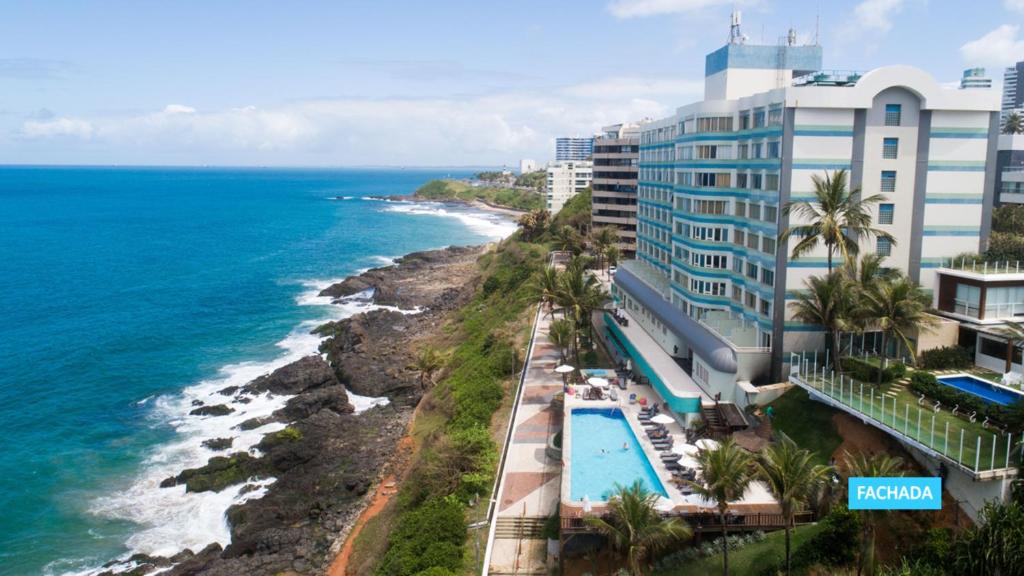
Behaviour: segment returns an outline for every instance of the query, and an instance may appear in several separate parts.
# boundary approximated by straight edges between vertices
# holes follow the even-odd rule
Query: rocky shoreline
[[[515,218],[529,211],[491,203],[480,199],[466,200],[458,198],[446,198],[442,199],[428,198],[412,195],[391,195],[389,196],[366,196],[367,199],[389,202],[401,202],[405,203],[414,202],[430,202],[454,206],[467,207],[483,211],[495,213]],[[340,195],[334,199],[341,199]]]
[[[216,491],[245,482],[244,491],[265,490],[265,495],[228,508],[231,542],[225,549],[216,543],[198,551],[184,551],[170,558],[140,555],[108,565],[102,576],[119,574],[144,575],[161,570],[170,576],[303,575],[324,574],[349,529],[362,510],[373,485],[385,473],[423,392],[413,365],[419,341],[436,333],[450,313],[471,299],[476,283],[476,260],[485,247],[452,248],[414,253],[398,259],[394,265],[370,270],[324,289],[320,295],[339,301],[359,298],[384,307],[320,326],[315,332],[325,338],[317,355],[305,357],[241,386],[221,389],[226,403],[196,406],[192,414],[216,419],[231,412],[231,404],[266,394],[289,396],[285,405],[270,416],[241,423],[239,429],[254,429],[274,421],[287,427],[265,435],[253,451],[231,451],[231,437],[210,439],[206,447],[223,452],[202,467],[183,471],[163,481],[163,488],[184,485],[187,492]],[[347,393],[388,398],[389,403],[356,415]]]

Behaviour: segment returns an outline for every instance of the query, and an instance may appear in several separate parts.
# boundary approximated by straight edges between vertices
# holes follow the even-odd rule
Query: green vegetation
[[[627,487],[616,485],[616,493],[609,503],[609,510],[606,517],[589,516],[585,518],[587,523],[609,539],[613,549],[626,558],[630,573],[634,576],[641,576],[643,563],[653,554],[672,545],[690,538],[692,531],[686,523],[677,518],[663,518],[655,506],[660,497],[644,488],[640,480]]]
[[[539,191],[543,190],[546,185],[547,178],[547,174],[545,170],[540,170],[523,174],[517,177],[515,181],[515,186],[530,187]]]
[[[935,348],[922,352],[919,356],[919,363],[922,368],[930,370],[965,369],[970,368],[973,364],[973,357],[967,349],[960,346],[954,345],[954,346]]]
[[[900,362],[891,364],[882,370],[875,359],[866,359],[858,357],[842,357],[840,362],[843,372],[852,377],[863,382],[879,384],[887,384],[903,377],[906,372],[906,366]]]
[[[820,403],[812,401],[805,390],[794,387],[770,404],[774,410],[773,428],[784,433],[802,447],[811,451],[814,455],[813,461],[818,464],[828,464],[842,442],[832,418],[837,412]]]
[[[277,441],[292,442],[301,440],[303,436],[300,430],[294,427],[289,426],[275,433],[275,437]]]
[[[543,267],[547,249],[541,245],[524,243],[513,237],[479,259],[481,283],[474,297],[445,329],[453,347],[445,362],[443,375],[422,403],[412,432],[420,450],[398,495],[388,522],[387,549],[375,551],[381,557],[374,573],[383,576],[410,576],[430,570],[432,574],[465,572],[468,504],[487,497],[493,483],[498,452],[490,430],[492,417],[502,404],[512,376],[522,361],[517,349],[530,300],[527,283]],[[421,373],[437,369],[433,357],[420,368]],[[356,540],[360,549],[370,553],[369,544]]]
[[[729,574],[728,539],[728,523],[726,517],[729,502],[734,502],[740,499],[748,487],[755,479],[751,454],[736,444],[732,436],[728,436],[715,450],[701,450],[696,457],[703,477],[702,482],[689,482],[694,493],[716,503],[722,529],[722,562],[723,574]]]
[[[782,559],[785,541],[783,532],[779,531],[767,535],[763,541],[747,545],[732,551],[730,558],[730,575],[735,576],[759,576],[765,573],[764,567],[769,566],[773,569],[779,565],[777,562]],[[723,562],[722,554],[718,553],[699,560],[683,562],[674,567],[656,571],[657,576],[703,576],[720,573]],[[803,544],[823,530],[822,525],[799,526],[792,532],[792,543],[798,551]],[[766,573],[774,576],[774,570]]]
[[[487,186],[475,187],[460,181],[450,180],[434,180],[425,184],[415,191],[415,197],[423,199],[440,201],[455,200],[467,202],[477,200],[498,206],[521,210],[535,210],[543,208],[545,201],[542,195],[533,191],[503,187]]]
[[[199,468],[183,470],[176,478],[178,484],[185,483],[187,492],[220,491],[228,486],[240,483],[255,475],[262,464],[246,452],[240,452],[227,456],[217,456],[210,458],[207,464]]]
[[[862,453],[846,455],[844,461],[849,477],[867,477],[874,478],[903,476],[901,459],[882,453],[869,456]],[[860,547],[857,557],[857,574],[873,574],[875,566],[875,530],[880,518],[887,514],[889,510],[859,510],[859,514],[861,522]]]

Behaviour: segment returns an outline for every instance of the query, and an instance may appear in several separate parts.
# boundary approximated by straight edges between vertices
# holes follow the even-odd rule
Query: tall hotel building
[[[582,161],[589,160],[593,154],[594,142],[594,137],[560,137],[556,139],[556,162],[567,161]]]
[[[601,134],[595,138],[593,157],[592,206],[592,228],[610,227],[615,229],[619,238],[618,247],[623,258],[634,258],[636,249],[636,232],[637,188],[640,130],[640,124],[626,123],[603,127]]]
[[[903,66],[882,67],[863,74],[821,72],[821,46],[795,46],[793,40],[778,46],[746,45],[736,30],[734,41],[705,57],[705,98],[643,127],[640,146],[636,259],[622,263],[615,276],[611,291],[630,323],[604,322],[611,337],[632,354],[645,358],[639,367],[676,412],[691,415],[716,397],[741,407],[764,398],[763,385],[785,380],[789,352],[824,348],[821,329],[795,321],[787,304],[810,276],[827,273],[825,248],[796,260],[789,259],[792,244],[778,244],[779,233],[793,223],[783,212],[787,202],[812,199],[812,176],[839,169],[848,170],[851,189],[860,187],[865,195],[881,194],[885,201],[874,207],[873,222],[897,238],[894,244],[882,239],[863,240],[861,251],[883,254],[887,266],[901,269],[931,291],[938,267],[948,258],[964,252],[977,252],[987,237],[994,186],[994,160],[999,122],[999,95],[994,89],[946,89],[920,69]]]

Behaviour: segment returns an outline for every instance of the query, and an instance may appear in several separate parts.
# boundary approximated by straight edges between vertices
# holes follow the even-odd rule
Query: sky
[[[478,0],[256,1],[127,0],[123,1],[48,0],[44,2],[0,1],[0,164],[201,165],[256,166],[517,166],[520,159],[551,160],[556,136],[589,135],[608,123],[663,116],[702,96],[704,55],[727,42],[730,11],[740,9],[749,43],[776,44],[792,26],[802,43],[820,40],[826,69],[861,71],[892,63],[922,67],[943,83],[956,83],[965,67],[985,66],[999,85],[1004,67],[1024,58],[1024,0],[865,0],[858,2],[783,0],[519,0],[512,2]]]

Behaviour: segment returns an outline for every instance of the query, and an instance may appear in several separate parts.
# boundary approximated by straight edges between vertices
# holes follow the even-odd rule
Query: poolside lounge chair
[[[675,462],[665,462],[664,464],[665,466],[669,471],[681,470],[685,469],[682,466]]]
[[[662,454],[660,456],[661,460],[667,462],[671,461],[672,462],[676,462],[680,460],[682,456],[678,454]]]

